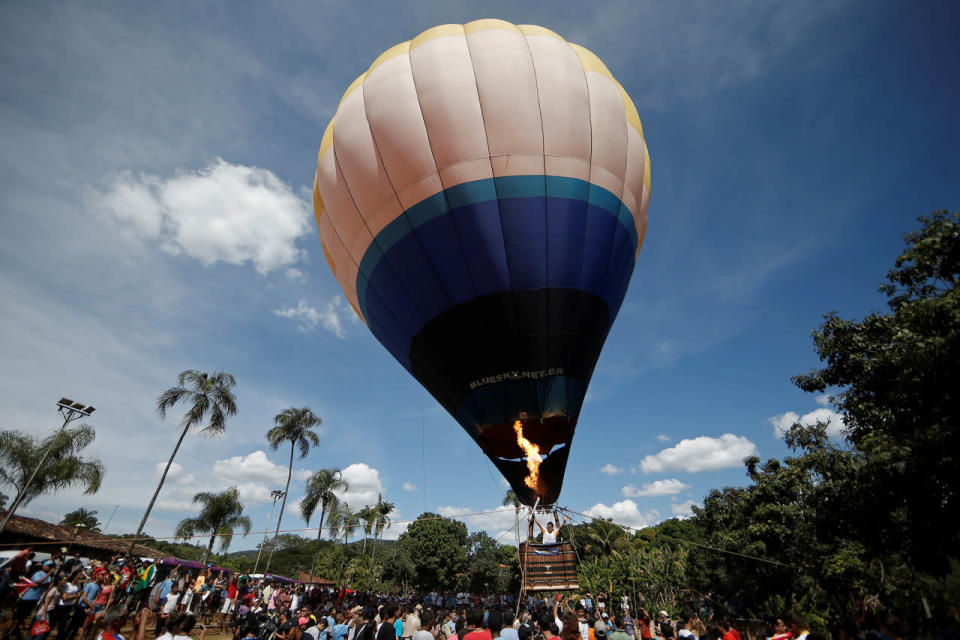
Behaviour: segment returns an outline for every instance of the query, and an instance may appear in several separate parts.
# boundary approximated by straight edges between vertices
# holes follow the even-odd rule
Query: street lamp
[[[92,406],[88,405],[65,398],[61,398],[57,403],[58,410],[64,419],[63,423],[58,432],[49,445],[15,500],[0,523],[0,534],[4,531],[11,517],[23,500],[38,472],[69,423],[83,417],[89,417],[96,409]]]
[[[272,490],[271,495],[273,502],[267,524],[265,529],[263,541],[259,549],[254,569],[252,573],[256,575],[259,564],[259,562],[264,545],[265,546],[267,537],[272,519],[272,516],[277,502],[284,496],[285,492],[278,490]]]

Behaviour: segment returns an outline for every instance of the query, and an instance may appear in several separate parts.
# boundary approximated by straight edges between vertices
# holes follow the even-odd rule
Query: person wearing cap
[[[416,604],[413,610],[405,617],[402,628],[401,640],[410,640],[415,633],[419,630],[421,623],[419,615],[423,608],[421,604]]]
[[[669,615],[666,610],[661,610],[659,613],[660,620],[659,625],[660,636],[665,639],[675,637],[675,632],[673,624],[670,620]]]
[[[605,612],[603,612],[593,625],[594,635],[597,640],[607,640],[609,630],[608,625],[609,615]]]

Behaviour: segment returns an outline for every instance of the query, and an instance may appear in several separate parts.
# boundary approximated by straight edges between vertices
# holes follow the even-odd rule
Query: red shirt
[[[235,583],[231,582],[228,587],[227,592],[227,597],[231,600],[235,599],[237,592],[237,586]]]
[[[492,640],[492,636],[491,632],[487,629],[479,629],[479,628],[464,635],[463,640]]]
[[[735,629],[731,627],[729,631],[723,636],[722,640],[741,640],[741,636],[739,632]]]

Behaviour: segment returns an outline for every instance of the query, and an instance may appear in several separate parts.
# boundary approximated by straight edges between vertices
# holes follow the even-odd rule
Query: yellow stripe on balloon
[[[411,40],[409,49],[412,50],[430,40],[441,37],[448,36],[465,36],[464,26],[460,24],[445,24],[433,27],[423,32]]]
[[[522,32],[517,26],[509,22],[497,19],[481,19],[464,24],[463,28],[466,35],[469,35],[483,31],[496,29],[517,32]]]

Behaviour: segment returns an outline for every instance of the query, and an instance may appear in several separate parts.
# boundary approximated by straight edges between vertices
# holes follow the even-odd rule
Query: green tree
[[[292,472],[292,467],[295,453],[298,448],[301,459],[306,457],[311,447],[319,445],[320,441],[319,437],[314,431],[323,421],[308,408],[287,408],[274,417],[275,424],[266,434],[266,439],[273,450],[277,450],[282,443],[290,442],[290,455],[288,469],[288,474],[281,506],[276,525],[275,538],[279,533],[287,499]],[[271,558],[269,554],[264,572],[269,572]]]
[[[377,517],[377,512],[374,506],[366,505],[356,514],[361,524],[364,535],[362,553],[365,557],[365,554],[367,539],[373,531]]]
[[[207,425],[201,429],[201,433],[212,435],[220,435],[225,431],[227,418],[236,414],[236,399],[233,392],[235,380],[231,374],[220,372],[209,374],[195,370],[186,370],[179,373],[177,386],[167,389],[157,398],[157,410],[161,417],[165,419],[167,411],[182,401],[190,406],[181,421],[182,432],[173,450],[136,532],[136,537],[142,533],[157,498],[176,455],[185,437],[190,429],[207,421]],[[131,541],[131,550],[136,541]]]
[[[398,539],[398,547],[409,557],[414,572],[413,581],[418,588],[435,588],[448,589],[453,587],[456,575],[464,570],[467,557],[467,527],[461,522],[452,520],[428,512],[420,515]]]
[[[948,557],[956,557],[960,533],[950,522],[960,522],[960,427],[958,384],[960,377],[960,213],[937,212],[920,218],[921,228],[904,236],[907,245],[879,290],[887,296],[888,313],[872,313],[861,321],[844,320],[832,312],[813,334],[815,350],[825,366],[793,379],[806,392],[831,392],[833,401],[843,415],[849,439],[866,457],[864,473],[872,479],[875,500],[867,506],[872,525],[879,529],[870,541],[878,555],[905,551],[908,560],[915,569],[942,576],[949,568]]]
[[[59,524],[63,526],[72,526],[81,525],[89,531],[100,532],[100,522],[96,516],[98,512],[95,510],[91,511],[82,507],[64,515]]]
[[[384,530],[391,524],[390,514],[394,512],[395,506],[393,503],[382,499],[382,495],[378,494],[377,502],[373,507],[375,512],[374,527],[374,549],[371,555],[375,554],[376,546],[382,535]]]
[[[86,494],[95,494],[99,489],[103,480],[104,468],[100,460],[83,458],[83,451],[94,442],[96,436],[94,427],[82,424],[75,427],[67,427],[62,431],[38,441],[33,435],[13,430],[0,431],[0,482],[14,488],[14,505],[19,500],[22,506],[42,495],[77,486],[83,487]],[[36,468],[49,447],[50,451],[29,487],[25,485]]]
[[[318,505],[321,507],[321,516],[318,524],[317,551],[313,557],[310,573],[312,579],[315,569],[326,518],[329,510],[338,504],[337,492],[344,492],[349,490],[349,484],[343,479],[340,469],[321,469],[315,472],[307,482],[305,495],[301,502],[301,512],[308,526],[310,520]]]
[[[360,523],[358,513],[351,510],[348,504],[341,502],[332,510],[330,518],[331,534],[337,533],[343,535],[343,543],[342,547],[344,551],[338,572],[337,585],[342,584],[343,570],[343,565],[350,536],[352,535],[353,531]]]
[[[608,557],[621,559],[629,544],[629,538],[623,528],[609,520],[601,519],[594,519],[584,530],[579,539],[582,545],[585,558]]]
[[[229,546],[236,528],[243,530],[244,536],[248,534],[252,526],[251,519],[243,514],[243,506],[239,498],[239,491],[235,486],[219,493],[205,492],[197,493],[193,498],[193,503],[201,505],[201,512],[197,517],[184,519],[177,526],[175,536],[181,539],[188,539],[198,534],[210,534],[210,539],[202,558],[201,563],[205,566],[215,541],[219,536],[221,551],[225,551]]]

